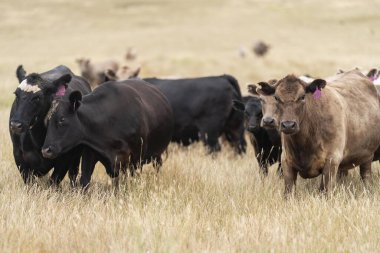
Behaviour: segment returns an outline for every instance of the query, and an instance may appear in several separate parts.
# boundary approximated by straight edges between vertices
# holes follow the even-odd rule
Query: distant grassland
[[[78,73],[75,58],[88,57],[95,61],[114,59],[122,62],[127,47],[132,46],[138,50],[138,58],[132,65],[142,65],[142,76],[194,76],[232,74],[239,80],[242,91],[246,95],[246,83],[282,77],[291,73],[323,77],[331,75],[338,69],[379,67],[380,42],[380,1],[282,1],[278,0],[266,1],[115,1],[33,1],[0,1],[0,146],[0,252],[281,252],[378,252],[380,245],[380,206],[379,165],[374,163],[374,177],[368,190],[363,189],[357,170],[351,172],[348,179],[340,185],[328,200],[318,194],[319,179],[309,180],[298,179],[295,199],[283,201],[283,181],[276,176],[275,165],[266,179],[260,178],[251,145],[246,156],[236,157],[229,147],[224,147],[221,153],[214,158],[205,155],[206,151],[200,143],[186,149],[172,144],[161,172],[156,174],[151,166],[144,167],[143,173],[135,178],[124,179],[120,191],[115,193],[102,166],[98,165],[87,195],[71,189],[66,178],[60,189],[47,188],[44,178],[35,186],[25,187],[14,163],[8,129],[9,110],[14,97],[12,93],[17,85],[15,69],[21,63],[28,72],[42,72],[63,63]],[[243,59],[238,57],[238,48],[243,45],[248,48],[258,39],[268,42],[272,48],[267,56],[259,59],[250,53]]]

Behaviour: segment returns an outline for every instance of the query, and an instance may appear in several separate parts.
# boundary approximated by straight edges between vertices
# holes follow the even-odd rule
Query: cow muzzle
[[[17,121],[11,121],[10,124],[10,129],[12,133],[16,134],[20,134],[22,133],[24,128],[22,123]]]
[[[42,148],[42,150],[41,151],[44,158],[53,159],[57,157],[54,147],[50,146],[46,147],[48,148]]]
[[[247,131],[252,133],[257,131],[259,128],[257,125],[250,125],[247,127]]]
[[[293,134],[297,132],[298,130],[298,124],[294,121],[282,121],[280,126],[280,130],[285,134]]]
[[[274,118],[270,117],[264,117],[261,122],[262,127],[266,128],[270,128],[272,129],[277,127],[276,120]]]

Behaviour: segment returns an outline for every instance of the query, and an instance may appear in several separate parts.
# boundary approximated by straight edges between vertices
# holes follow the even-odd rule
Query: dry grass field
[[[368,189],[363,188],[356,170],[351,172],[347,180],[338,186],[332,196],[324,198],[317,191],[319,180],[299,180],[295,197],[287,201],[283,199],[283,181],[278,178],[273,167],[268,178],[261,179],[251,146],[244,157],[236,157],[228,147],[215,157],[206,156],[204,147],[200,144],[185,148],[175,145],[169,146],[169,154],[160,173],[156,174],[151,166],[146,166],[141,174],[134,178],[124,178],[119,190],[115,192],[102,166],[98,165],[89,191],[84,194],[70,187],[67,177],[58,190],[47,187],[45,177],[32,186],[25,186],[14,163],[7,123],[16,85],[15,68],[22,63],[28,72],[41,72],[61,64],[67,65],[77,72],[76,58],[85,56],[97,61],[113,58],[122,62],[127,47],[134,46],[140,54],[134,65],[142,64],[142,76],[197,76],[230,73],[238,79],[245,94],[247,83],[281,77],[289,73],[325,76],[333,74],[338,68],[347,69],[359,66],[365,69],[379,65],[380,45],[380,0],[350,1],[223,0],[200,1],[148,0],[77,1],[71,0],[34,1],[4,0],[0,3],[0,187],[0,252],[380,252],[380,172],[378,164],[374,164],[374,177]],[[260,39],[273,46],[265,58],[257,58],[250,53],[243,59],[238,57],[238,48],[242,45],[250,48],[253,41]]]

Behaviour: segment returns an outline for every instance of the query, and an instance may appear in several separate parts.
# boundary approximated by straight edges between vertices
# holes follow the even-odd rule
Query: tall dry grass
[[[379,252],[380,206],[379,166],[375,164],[373,179],[368,189],[363,188],[357,171],[352,171],[346,181],[341,183],[330,198],[324,198],[318,192],[318,180],[298,180],[296,196],[288,201],[283,200],[283,183],[272,168],[269,176],[263,180],[259,175],[252,149],[243,157],[236,157],[228,147],[214,158],[205,155],[206,151],[200,143],[187,149],[171,144],[168,157],[158,176],[150,165],[136,178],[124,178],[119,191],[114,190],[102,167],[98,165],[89,190],[86,194],[70,188],[67,178],[57,190],[46,186],[46,178],[31,186],[24,186],[13,161],[12,150],[7,126],[10,106],[13,99],[12,92],[17,84],[14,74],[16,66],[22,62],[28,71],[43,71],[63,63],[77,71],[74,58],[88,56],[95,60],[115,58],[121,61],[127,46],[135,46],[139,52],[138,64],[142,64],[142,76],[159,75],[173,75],[192,76],[228,73],[236,75],[245,94],[245,83],[281,77],[289,73],[323,76],[329,75],[339,68],[347,69],[357,66],[367,68],[378,65],[377,57],[380,53],[378,28],[380,24],[378,13],[380,2],[371,0],[361,1],[273,1],[155,1],[127,1],[115,0],[105,3],[98,1],[33,1],[0,1],[0,76],[2,84],[0,88],[0,252],[277,252]],[[262,39],[272,44],[272,50],[263,60],[250,55],[243,60],[237,56],[238,46],[249,46],[255,39]]]

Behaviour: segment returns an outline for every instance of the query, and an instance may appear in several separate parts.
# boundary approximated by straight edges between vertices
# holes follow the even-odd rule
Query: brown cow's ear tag
[[[61,97],[65,95],[66,88],[65,85],[63,85],[61,84],[58,89],[56,93],[55,94],[56,96]]]
[[[313,98],[317,100],[321,98],[322,94],[321,90],[317,87],[314,93],[313,94]]]

